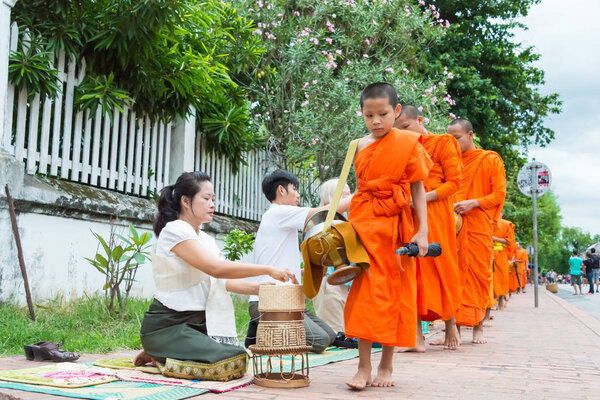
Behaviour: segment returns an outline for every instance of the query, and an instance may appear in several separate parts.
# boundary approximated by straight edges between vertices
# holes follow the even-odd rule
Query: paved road
[[[583,285],[583,289],[584,295],[574,295],[574,291],[571,285],[565,284],[560,284],[559,289],[558,296],[591,315],[600,320],[600,293],[596,293],[593,295],[588,295],[584,294],[588,291],[588,285]]]
[[[586,299],[574,299],[572,304],[540,287],[540,308],[534,309],[533,288],[523,295],[513,296],[506,311],[494,312],[493,326],[487,329],[487,345],[470,344],[471,330],[463,333],[465,343],[458,351],[445,351],[429,345],[425,354],[399,354],[395,356],[394,371],[397,386],[393,388],[368,388],[361,392],[352,392],[344,383],[354,372],[358,363],[356,359],[311,369],[311,386],[303,389],[268,389],[253,385],[223,394],[205,394],[196,398],[203,400],[220,399],[337,399],[360,398],[431,399],[482,399],[486,400],[507,399],[567,399],[588,400],[600,398],[600,358],[597,350],[600,346],[600,321],[575,305]],[[0,399],[48,399],[52,396],[0,389]],[[0,359],[0,369],[15,368],[28,364],[22,358]],[[374,355],[375,364],[380,355]],[[443,334],[439,330],[433,337]]]

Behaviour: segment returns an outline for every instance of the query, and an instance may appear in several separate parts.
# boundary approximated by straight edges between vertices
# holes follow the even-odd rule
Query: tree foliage
[[[361,91],[367,84],[386,80],[397,88],[402,102],[413,103],[423,107],[431,130],[443,130],[449,121],[448,112],[452,99],[446,94],[447,70],[427,76],[417,72],[416,66],[420,64],[425,50],[442,37],[445,29],[433,20],[431,10],[420,10],[416,4],[394,1],[345,1],[317,2],[305,0],[284,1],[262,0],[249,1],[234,0],[234,4],[246,17],[254,19],[258,27],[253,33],[265,41],[266,52],[262,55],[261,64],[253,80],[246,82],[254,106],[252,110],[253,117],[268,132],[270,148],[279,156],[278,163],[283,167],[298,167],[316,172],[310,178],[326,179],[339,174],[349,140],[365,135],[366,129],[360,113],[358,98]]]
[[[544,124],[548,115],[559,113],[561,104],[557,93],[543,95],[540,89],[544,82],[544,71],[534,66],[539,56],[532,47],[527,47],[514,40],[514,29],[527,29],[514,18],[527,15],[529,8],[541,0],[430,0],[436,8],[440,19],[446,19],[451,23],[446,35],[432,47],[429,53],[429,63],[423,65],[426,70],[431,68],[438,70],[446,66],[456,77],[448,83],[448,92],[457,100],[451,109],[454,114],[471,120],[483,147],[499,152],[509,169],[523,163],[519,153],[530,144],[547,145],[554,139],[554,132]]]
[[[252,22],[243,18],[228,4],[215,0],[20,0],[13,8],[13,17],[22,29],[27,29],[40,43],[38,55],[46,58],[45,65],[49,66],[52,57],[64,51],[68,58],[86,59],[86,77],[76,90],[76,97],[80,107],[93,109],[101,104],[104,111],[109,113],[133,99],[131,106],[136,112],[167,121],[196,113],[202,131],[206,134],[208,146],[224,154],[236,163],[242,160],[244,152],[261,144],[262,139],[258,132],[250,127],[246,93],[235,81],[254,69],[259,56],[264,51],[259,38],[252,34]],[[11,59],[11,70],[19,71],[26,60],[18,59],[14,53]]]

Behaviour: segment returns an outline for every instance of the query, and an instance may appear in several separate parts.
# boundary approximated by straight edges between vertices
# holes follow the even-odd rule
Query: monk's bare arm
[[[414,182],[411,182],[410,186],[411,190],[411,195],[416,216],[419,223],[419,229],[410,242],[416,243],[419,248],[419,256],[425,256],[428,249],[428,240],[427,236],[428,232],[427,221],[427,207],[425,199],[425,191],[422,181],[418,181]]]
[[[507,239],[505,239],[493,236],[493,241],[505,244],[506,245],[510,244],[509,243]]]
[[[348,196],[348,197],[340,199],[339,204],[338,202],[337,212],[342,214],[348,211],[349,209],[352,196]],[[307,215],[306,220],[307,221],[315,214],[320,211],[327,210],[331,207],[328,205],[324,206],[310,209]]]

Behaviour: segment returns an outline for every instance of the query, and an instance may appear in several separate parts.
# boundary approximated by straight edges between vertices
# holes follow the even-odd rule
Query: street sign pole
[[[534,267],[533,275],[534,285],[535,308],[539,307],[538,277],[539,273],[538,258],[538,240],[537,207],[537,197],[543,195],[549,190],[552,180],[552,176],[548,167],[543,163],[536,161],[525,164],[519,172],[517,178],[517,184],[521,192],[525,195],[532,198],[533,218],[533,247]]]
[[[532,204],[533,214],[533,236],[534,258],[534,299],[535,308],[538,308],[539,304],[538,289],[538,243],[537,220],[537,196],[538,190],[537,188],[538,184],[537,165],[534,164],[530,167],[531,171]]]

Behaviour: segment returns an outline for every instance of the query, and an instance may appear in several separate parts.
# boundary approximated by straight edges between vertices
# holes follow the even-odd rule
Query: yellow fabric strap
[[[325,222],[324,221],[323,233],[329,232],[343,191],[356,151],[359,139],[357,139],[350,142],[344,163],[339,178],[335,193],[331,202]]]

